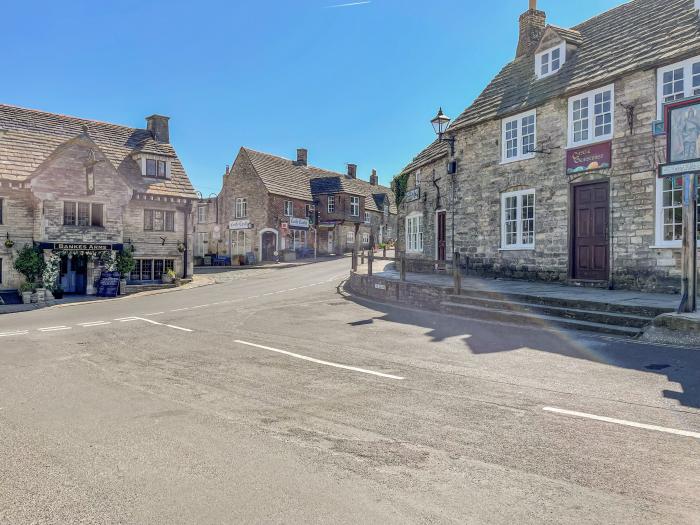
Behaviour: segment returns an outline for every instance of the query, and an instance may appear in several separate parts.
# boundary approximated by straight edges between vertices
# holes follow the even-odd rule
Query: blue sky
[[[384,185],[435,137],[429,122],[441,105],[453,119],[470,104],[497,71],[513,57],[517,40],[518,15],[527,9],[528,0],[379,0],[343,7],[328,7],[359,0],[245,0],[213,1],[145,0],[40,2],[28,0],[3,4],[3,45],[5,50],[0,79],[0,102],[143,128],[145,116],[155,113],[171,116],[171,138],[196,188],[207,194],[218,191],[225,165],[232,163],[239,148],[245,146],[291,158],[298,147],[308,147],[311,164],[343,172],[348,161],[359,165],[359,177],[367,179],[372,168],[376,168]],[[623,2],[619,0],[539,0],[538,7],[547,12],[549,23],[569,27]]]

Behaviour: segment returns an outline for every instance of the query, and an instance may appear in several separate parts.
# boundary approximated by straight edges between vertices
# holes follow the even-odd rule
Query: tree
[[[45,266],[44,260],[41,251],[27,244],[19,251],[14,261],[14,268],[25,277],[26,281],[34,284],[43,273]]]
[[[136,266],[136,262],[133,257],[133,249],[129,248],[125,248],[125,249],[118,253],[116,257],[116,269],[120,274],[122,279],[126,279],[131,272]]]

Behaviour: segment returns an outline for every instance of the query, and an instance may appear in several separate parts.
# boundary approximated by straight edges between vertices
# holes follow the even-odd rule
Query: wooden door
[[[327,245],[328,254],[334,253],[334,233],[332,230],[328,230],[328,234]]]
[[[446,211],[441,211],[437,213],[437,257],[438,261],[446,261],[446,249],[447,245],[446,232]]]
[[[262,260],[267,261],[273,261],[275,257],[274,253],[276,250],[276,237],[275,233],[271,232],[266,232],[262,234]]]
[[[609,210],[609,186],[607,182],[584,184],[575,186],[573,191],[574,205],[572,260],[572,277],[576,279],[606,281],[609,276],[609,247],[608,232]]]

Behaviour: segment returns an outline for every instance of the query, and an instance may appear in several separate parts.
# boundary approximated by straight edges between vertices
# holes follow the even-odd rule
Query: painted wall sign
[[[230,221],[229,226],[229,230],[234,230],[251,229],[252,226],[249,220],[237,220],[233,221]]]
[[[120,272],[109,272],[103,271],[99,279],[97,286],[97,296],[102,297],[116,297],[118,293],[120,281]]]
[[[375,283],[374,287],[377,289],[384,290],[386,290],[386,285],[378,283]]]
[[[675,163],[663,165],[659,166],[659,177],[667,177],[689,173],[696,173],[700,172],[700,161],[682,162],[684,161]]]
[[[289,219],[289,224],[290,228],[299,229],[308,229],[310,225],[309,219],[305,218],[295,218],[293,217]]]
[[[95,252],[104,252],[114,250],[122,250],[123,245],[102,244],[80,243],[39,243],[40,247],[43,249],[50,249],[58,251],[72,251]]]
[[[418,200],[420,197],[420,187],[415,187],[412,189],[407,191],[405,195],[405,201],[408,202],[412,202]]]
[[[567,175],[572,175],[584,173],[590,171],[610,168],[612,164],[612,142],[608,141],[603,143],[567,150],[566,161],[566,169]]]

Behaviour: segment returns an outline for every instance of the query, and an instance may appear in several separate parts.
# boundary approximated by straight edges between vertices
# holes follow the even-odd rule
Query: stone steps
[[[641,328],[587,321],[557,316],[531,313],[523,311],[516,311],[447,301],[442,303],[442,309],[447,313],[475,319],[491,320],[523,324],[531,326],[552,327],[595,332],[628,337],[635,337],[642,333]]]

